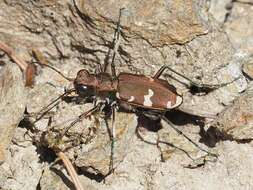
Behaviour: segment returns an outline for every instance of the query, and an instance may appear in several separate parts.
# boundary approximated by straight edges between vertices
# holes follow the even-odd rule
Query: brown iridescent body
[[[88,71],[83,69],[79,71],[75,80],[74,85],[77,92],[80,96],[89,96],[94,95],[103,99],[115,97],[118,103],[122,103],[123,102],[132,106],[136,108],[142,108],[154,110],[164,111],[178,107],[182,103],[183,99],[176,91],[175,87],[169,84],[167,81],[153,77],[148,77],[144,75],[140,75],[128,73],[121,73],[114,79],[107,73],[90,74]],[[114,94],[114,97],[109,95]]]

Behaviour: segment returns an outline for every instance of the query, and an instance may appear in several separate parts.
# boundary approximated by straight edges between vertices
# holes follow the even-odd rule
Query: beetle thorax
[[[110,92],[116,91],[117,87],[117,80],[112,80],[111,76],[107,73],[91,74],[86,70],[84,69],[78,72],[75,80],[74,83],[75,88],[78,94],[82,96],[97,96]]]

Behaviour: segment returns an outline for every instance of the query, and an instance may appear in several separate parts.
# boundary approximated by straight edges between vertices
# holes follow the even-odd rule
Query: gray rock
[[[232,135],[232,137],[239,140],[239,139],[243,140],[244,139],[253,139],[252,131],[253,129],[253,109],[252,111],[253,105],[253,84],[252,81],[249,85],[248,89],[236,100],[235,100],[233,104],[228,107],[221,113],[220,114],[218,118],[212,125],[213,126],[224,132],[229,135]]]
[[[39,183],[39,186],[41,190],[63,190],[74,189],[74,186],[70,178],[67,173],[62,167],[52,166],[50,169],[47,167],[46,166],[44,170],[42,176]],[[83,176],[79,176],[79,177],[84,189],[94,190],[98,189],[92,185],[92,182],[85,177]]]
[[[191,1],[186,2],[181,0],[168,2],[164,2],[159,0],[152,1],[153,6],[150,6],[150,2],[143,2],[137,5],[135,1],[119,2],[115,2],[109,3],[106,1],[93,2],[82,0],[75,0],[76,4],[80,12],[84,15],[89,17],[96,25],[104,30],[109,30],[108,26],[111,21],[117,22],[120,8],[126,8],[123,14],[122,26],[127,28],[124,32],[136,38],[145,39],[154,46],[159,46],[177,43],[184,43],[192,39],[198,35],[206,34],[208,31],[200,10],[196,8],[198,4]]]
[[[77,155],[78,155],[75,161],[75,165],[81,168],[85,171],[96,174],[100,174],[105,175],[109,173],[111,161],[113,161],[113,166],[115,168],[121,164],[128,153],[133,141],[133,137],[135,134],[135,128],[137,125],[136,121],[133,122],[134,114],[117,113],[116,116],[115,127],[116,125],[116,140],[112,151],[112,145],[111,140],[108,134],[108,130],[105,125],[101,125],[98,130],[98,132],[95,138],[81,148]],[[110,122],[108,128],[109,126],[111,130],[111,124]],[[113,160],[111,158],[113,150]]]
[[[22,118],[24,112],[27,99],[26,98],[26,92],[23,81],[21,72],[17,65],[13,64],[14,63],[7,62],[3,69],[0,70],[0,113],[1,111],[0,118],[0,140],[1,138],[0,147],[0,163],[4,162],[5,156],[5,152],[9,145],[14,134],[15,130]]]
[[[17,128],[13,142],[16,142],[11,145],[6,153],[6,160],[0,167],[0,187],[4,189],[20,190],[21,189],[33,190],[37,188],[42,173],[43,165],[40,161],[39,156],[37,152],[37,148],[33,145],[31,141],[24,137],[26,130],[24,129]]]
[[[227,22],[224,24],[224,28],[228,35],[233,45],[238,51],[239,48],[241,52],[245,54],[251,55],[253,52],[253,48],[252,50],[253,44],[253,34],[252,30],[253,24],[253,16],[252,5],[238,2],[234,2],[233,5],[233,9],[232,9],[229,17]]]
[[[251,0],[237,0],[237,2],[244,3],[251,5],[253,4],[253,1]]]
[[[220,144],[218,148],[219,152],[219,159],[216,163],[207,162],[205,166],[198,168],[193,170],[182,167],[177,167],[177,165],[181,165],[182,163],[181,157],[177,156],[173,157],[169,161],[165,163],[161,163],[160,167],[153,173],[152,178],[153,179],[150,183],[150,186],[154,189],[159,189],[163,190],[168,189],[194,189],[199,190],[204,188],[208,190],[219,189],[231,189],[236,188],[241,190],[246,189],[250,189],[253,187],[252,178],[252,172],[247,172],[252,169],[252,159],[250,155],[252,152],[252,147],[249,145],[245,145],[234,143],[229,142],[225,142]]]
[[[57,151],[65,151],[65,154],[72,160],[75,165],[83,170],[83,171],[92,173],[97,175],[98,174],[106,175],[110,170],[111,156],[112,146],[110,137],[107,130],[111,130],[111,120],[108,121],[108,125],[102,120],[93,117],[90,119],[83,119],[83,121],[78,123],[69,130],[70,136],[59,139],[60,132],[65,130],[73,120],[77,118],[80,114],[86,112],[79,107],[81,106],[73,106],[63,105],[52,120],[57,122],[52,124],[54,127],[53,131],[48,131],[46,135],[42,134],[37,134],[37,139],[43,139],[43,142],[39,142]],[[136,121],[133,122],[134,114],[117,113],[115,122],[116,130],[116,139],[113,158],[114,163],[114,167],[116,167],[121,163],[128,152],[129,146],[131,146],[131,140],[135,134]],[[39,136],[42,135],[42,138]],[[61,116],[65,115],[65,117]]]
[[[243,65],[242,69],[245,75],[251,79],[253,79],[253,59],[251,58],[247,60],[246,61]]]
[[[102,65],[105,61],[108,50],[111,46],[114,31],[120,7],[125,7],[122,17],[122,32],[118,55],[115,60],[117,73],[124,71],[134,73],[140,73],[152,76],[163,64],[167,65],[195,81],[199,83],[216,84],[230,82],[241,75],[241,66],[246,56],[244,51],[236,52],[231,42],[238,41],[229,39],[219,23],[212,18],[201,3],[188,1],[175,1],[165,4],[161,1],[146,2],[126,1],[117,1],[109,3],[105,1],[88,2],[84,1],[26,1],[6,0],[0,2],[1,11],[0,18],[0,39],[8,40],[22,56],[26,60],[32,60],[29,50],[35,48],[41,51],[51,65],[56,67],[67,76],[74,77],[79,69],[85,68],[94,73],[97,64]],[[209,163],[205,166],[192,170],[183,167],[192,161],[184,153],[166,145],[159,144],[159,150],[155,144],[158,138],[182,147],[191,153],[195,159],[203,154],[185,140],[169,129],[166,123],[161,124],[165,127],[158,132],[146,131],[141,131],[141,135],[145,140],[153,142],[149,144],[137,138],[135,134],[136,120],[134,114],[118,113],[116,118],[117,140],[115,146],[115,163],[117,167],[114,173],[108,176],[103,183],[98,183],[100,174],[106,175],[110,162],[111,144],[106,126],[102,119],[97,119],[104,115],[97,114],[93,117],[85,119],[72,128],[63,138],[59,138],[59,134],[79,115],[93,106],[92,104],[78,105],[72,103],[60,102],[58,106],[53,110],[51,127],[45,118],[34,126],[40,131],[34,134],[37,146],[45,146],[56,151],[63,150],[75,166],[83,173],[90,172],[92,177],[88,178],[81,175],[84,186],[88,189],[182,189],[186,188],[198,189],[209,188],[218,189],[224,187],[228,189],[234,188],[251,189],[251,170],[247,170],[247,163],[252,164],[246,152],[252,152],[252,148],[246,144],[238,145],[232,142],[221,143],[213,152],[219,152],[221,162]],[[191,109],[194,114],[202,113],[215,114],[221,112],[225,107],[233,102],[247,86],[244,76],[228,85],[206,94],[199,95],[193,94],[183,85],[171,79],[169,75],[174,73],[165,72],[163,76],[181,92],[184,97],[183,108]],[[28,112],[35,113],[63,92],[63,88],[72,88],[71,83],[45,67],[38,71],[35,88],[29,91],[28,100]],[[56,173],[48,170],[42,175],[38,166],[34,179],[23,179],[26,188],[31,180],[33,181],[30,189],[34,188],[36,183],[42,189],[71,188],[66,182],[58,177]],[[199,128],[195,123],[191,124],[186,123],[177,127],[195,141],[199,141]],[[224,12],[217,16],[222,21],[227,12],[223,7]],[[5,183],[8,177],[0,178],[1,189]],[[243,46],[244,39],[234,47]],[[67,175],[64,169],[60,169],[66,178]],[[239,171],[242,177],[236,175],[234,171]],[[224,186],[220,179],[224,180],[228,185]],[[245,165],[238,165],[242,159]],[[25,157],[25,161],[32,162],[29,158]],[[165,162],[161,164],[161,155]],[[248,35],[252,28],[247,28]],[[231,38],[237,37],[230,34]],[[21,147],[16,147],[19,152]],[[180,81],[186,82],[179,77]],[[17,160],[17,164],[22,162]],[[42,176],[40,181],[38,176]],[[246,39],[251,38],[247,35]]]
[[[66,176],[66,172],[63,173],[60,169],[55,168],[52,170],[51,170],[47,167],[45,167],[44,171],[39,183],[41,190],[66,190],[74,187],[69,178],[65,178],[63,183],[63,179],[60,176],[61,173],[63,177],[65,174]],[[58,174],[56,173],[59,172]]]
[[[229,9],[233,8],[232,7],[232,0],[226,0],[222,1],[216,0],[211,0],[210,3],[209,12],[213,15],[215,19],[221,23],[225,23],[224,22],[226,18],[229,13]]]

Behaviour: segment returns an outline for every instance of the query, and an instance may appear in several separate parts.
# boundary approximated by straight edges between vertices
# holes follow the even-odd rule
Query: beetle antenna
[[[47,67],[53,70],[59,74],[64,78],[69,81],[74,81],[74,79],[72,78],[70,78],[66,76],[61,72],[57,69],[50,65],[48,65],[48,62],[41,52],[35,49],[32,49],[32,52],[31,52],[36,61],[36,63],[37,63],[42,67]]]
[[[120,27],[122,12],[125,8],[121,8],[119,12],[118,22],[117,23],[117,27],[114,34],[113,47],[114,45],[113,50],[113,55],[111,65],[112,72],[111,70],[113,76],[116,77],[115,65],[114,62],[116,55],[117,54],[120,42]]]
[[[122,13],[125,8],[120,8],[119,15],[117,23],[117,26],[115,30],[112,43],[113,47],[113,53],[111,63],[111,71],[112,75],[115,79],[116,75],[116,73],[114,61],[117,53],[118,51],[119,46],[120,42],[120,36],[121,30],[120,32],[121,27],[121,25],[120,27]],[[111,48],[110,48],[107,54],[106,59],[104,66],[103,71],[106,72],[107,67],[109,63],[108,64],[109,57],[111,50]]]
[[[43,67],[47,67],[53,70],[64,78],[69,81],[74,81],[74,78],[71,78],[64,75],[64,74],[54,67],[50,65],[44,64],[42,64],[38,62],[40,66],[41,65]]]

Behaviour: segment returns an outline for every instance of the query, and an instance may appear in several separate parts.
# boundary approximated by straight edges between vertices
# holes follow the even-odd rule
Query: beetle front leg
[[[115,121],[115,118],[116,104],[112,106],[112,123],[111,138],[111,151],[110,166],[109,171],[112,172],[114,171],[114,152],[115,148],[116,136]]]
[[[59,100],[65,97],[73,92],[75,92],[75,89],[70,89],[68,90],[63,94],[58,97],[49,104],[41,109],[38,114],[40,116],[36,116],[36,118],[34,122],[32,123],[35,124],[37,122],[51,110],[57,105]]]
[[[100,110],[103,105],[102,101],[100,104],[99,102],[96,106],[80,115],[79,115],[77,119],[75,120],[62,132],[61,137],[63,137],[70,129],[72,127],[77,123],[81,121],[85,118],[89,117],[90,116],[99,110]]]

